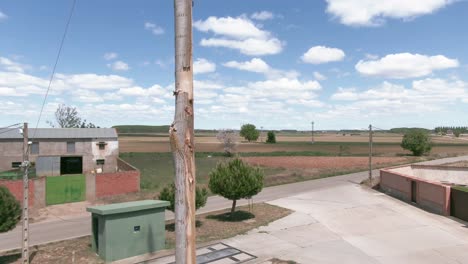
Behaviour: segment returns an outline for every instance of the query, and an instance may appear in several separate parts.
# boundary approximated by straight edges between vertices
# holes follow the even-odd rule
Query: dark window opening
[[[67,153],[75,153],[75,142],[67,142]]]
[[[20,168],[20,167],[22,163],[23,162],[12,162],[12,168]]]
[[[31,152],[29,153],[34,154],[39,154],[39,142],[33,142],[31,146],[31,150],[30,148]]]
[[[106,145],[108,144],[104,142],[99,142],[98,145],[100,150],[104,150]]]
[[[82,157],[61,157],[60,159],[60,163],[61,175],[70,174],[82,174],[83,172],[83,162]]]
[[[134,232],[139,232],[140,230],[140,226],[134,226]]]
[[[99,165],[104,165],[105,164],[105,160],[103,159],[98,159],[97,161],[96,159],[96,164]]]

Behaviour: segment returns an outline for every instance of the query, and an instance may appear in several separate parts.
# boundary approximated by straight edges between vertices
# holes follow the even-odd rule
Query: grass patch
[[[141,173],[140,185],[142,191],[147,193],[151,192],[155,194],[161,190],[165,186],[173,182],[175,172],[174,169],[172,153],[122,153],[120,157],[139,169]],[[265,186],[273,186],[301,181],[310,180],[357,172],[366,170],[368,166],[363,166],[358,168],[336,169],[337,168],[319,169],[307,169],[297,168],[289,169],[278,167],[261,167],[265,174]],[[219,162],[223,162],[231,159],[220,152],[200,152],[196,154],[196,170],[197,184],[203,186],[207,186],[209,179],[209,174],[216,166]],[[241,153],[240,157],[252,157],[263,156],[270,157],[293,156],[334,156],[314,151],[294,152],[280,152],[269,152],[263,153],[257,152]],[[402,163],[394,163],[373,167],[376,168],[392,165],[399,165]],[[407,163],[415,161],[420,158],[411,158]]]
[[[450,188],[461,191],[466,192],[468,193],[468,187],[464,186],[453,186]]]
[[[12,170],[0,172],[0,179],[11,180],[19,180],[23,178],[23,171],[20,169],[14,169]],[[33,167],[29,169],[28,174],[28,178],[31,179],[36,178],[36,171],[34,167]]]
[[[249,212],[248,206],[237,207],[234,218],[229,218],[230,209],[197,215],[196,219],[202,223],[196,230],[197,234],[197,243],[202,243],[224,239],[245,233],[255,228],[269,224],[269,223],[289,215],[292,211],[284,208],[264,203],[254,204],[252,212]],[[175,242],[175,233],[170,230],[166,230],[166,248],[174,248]],[[167,224],[172,224],[175,222],[171,221]]]

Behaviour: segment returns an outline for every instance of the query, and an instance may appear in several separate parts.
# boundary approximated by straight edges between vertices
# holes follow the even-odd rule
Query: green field
[[[18,180],[23,178],[23,171],[19,169],[14,169],[16,170],[12,170],[0,172],[0,179],[13,180]],[[36,172],[34,167],[29,169],[28,178],[31,179],[36,177]]]
[[[173,158],[171,153],[124,153],[119,156],[140,170],[141,174],[140,185],[143,190],[150,190],[159,191],[165,186],[173,182],[175,173],[174,168]],[[210,171],[220,162],[228,160],[229,158],[222,156],[221,153],[196,153],[196,170],[197,184],[202,185],[207,185]],[[268,168],[264,168],[265,175],[270,175],[277,174],[285,169]]]

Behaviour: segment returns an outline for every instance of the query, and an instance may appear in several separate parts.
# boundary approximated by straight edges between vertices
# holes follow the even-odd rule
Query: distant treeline
[[[167,125],[154,126],[144,125],[118,125],[112,127],[117,130],[118,134],[158,134],[162,133],[167,134],[169,130],[169,126]],[[429,133],[433,132],[446,134],[448,130],[459,133],[468,133],[468,127],[438,127],[433,130],[422,128],[412,127],[414,128],[404,127],[394,128],[387,130],[377,130],[374,132],[384,132],[400,134],[404,134],[410,131],[415,130],[421,130]],[[367,132],[367,130],[349,129],[343,129],[341,130],[316,130],[315,133],[331,132],[332,133],[344,133],[351,134],[353,133],[358,134],[362,132]],[[299,134],[310,133],[310,130],[303,131],[291,129],[275,130],[263,129],[263,131],[273,131],[280,134]],[[219,130],[213,129],[195,129],[195,133],[215,134]],[[256,128],[260,130],[259,126]]]
[[[402,127],[400,128],[393,128],[388,131],[388,132],[392,133],[405,134],[411,131],[417,130],[427,132],[425,133],[429,133],[433,131],[428,129],[422,128],[413,127],[413,128]]]
[[[142,125],[116,125],[118,126],[113,126],[117,131],[118,134],[146,134],[163,133],[167,134],[169,131],[169,125],[154,126]],[[200,129],[196,129],[195,132],[198,133],[215,133],[216,131],[217,130]]]
[[[447,134],[449,130],[457,137],[461,136],[460,135],[460,134],[464,134],[468,132],[468,127],[457,127],[451,126],[453,127],[437,127],[435,128],[435,132],[438,134]]]

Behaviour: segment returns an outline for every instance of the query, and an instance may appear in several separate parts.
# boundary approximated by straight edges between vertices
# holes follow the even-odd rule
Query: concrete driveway
[[[468,263],[468,223],[430,213],[380,193],[349,182],[337,182],[336,185],[269,202],[269,203],[294,210],[293,214],[268,225],[222,242],[259,257],[250,263],[269,263],[267,259],[276,258],[295,261],[302,264],[318,263],[406,263],[443,264]]]

